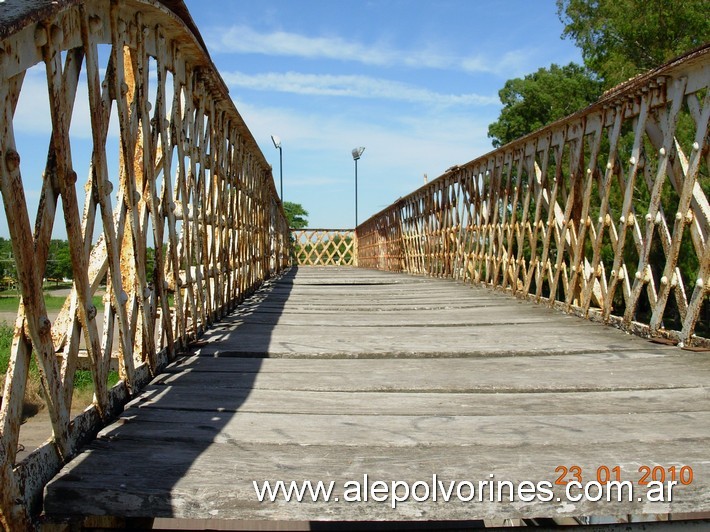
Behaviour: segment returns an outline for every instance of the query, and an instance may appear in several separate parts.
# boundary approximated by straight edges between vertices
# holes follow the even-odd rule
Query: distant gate
[[[293,242],[294,263],[299,265],[314,266],[357,266],[357,244],[354,230],[318,229],[301,229],[291,231]]]

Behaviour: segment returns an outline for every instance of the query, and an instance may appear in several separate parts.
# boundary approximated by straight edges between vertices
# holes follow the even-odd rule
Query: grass
[[[0,295],[0,312],[17,312],[19,305],[19,296],[15,294],[10,294],[8,295]],[[62,296],[56,296],[45,294],[44,299],[46,307],[48,311],[59,311],[63,307],[66,297]],[[92,302],[99,312],[102,311],[104,304],[102,296],[93,296]]]
[[[44,408],[45,402],[42,396],[42,390],[40,373],[34,356],[31,361],[27,387],[23,410],[23,417],[29,417]],[[74,409],[82,409],[89,405],[93,402],[94,387],[91,372],[87,370],[76,370],[74,377],[74,385],[72,405]],[[8,367],[14,331],[13,327],[4,322],[0,322],[0,392],[4,388],[5,376]],[[108,387],[114,386],[118,381],[119,377],[117,372],[111,371],[108,377]]]

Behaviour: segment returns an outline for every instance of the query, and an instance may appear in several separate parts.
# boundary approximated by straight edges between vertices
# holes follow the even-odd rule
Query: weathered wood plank
[[[216,415],[214,411],[186,411],[177,416],[174,410],[155,408],[127,411],[120,420],[100,432],[99,437],[115,442],[126,440],[164,442],[167,446],[177,443],[209,444],[214,443],[319,446],[328,445],[346,447],[379,446],[390,448],[389,453],[396,453],[395,448],[428,446],[505,447],[531,445],[554,449],[559,445],[592,447],[607,445],[610,434],[614,433],[614,444],[630,443],[649,444],[676,441],[680,432],[686,440],[698,442],[707,437],[710,420],[710,409],[702,412],[666,413],[577,414],[563,407],[560,414],[476,416],[473,412],[467,415],[452,415],[445,411],[434,415],[311,414],[287,415],[283,413],[242,413]],[[606,401],[604,394],[596,400]]]
[[[302,269],[295,275],[270,284],[224,321],[208,330],[189,355],[170,365],[80,457],[69,464],[46,489],[45,510],[51,516],[83,514],[193,518],[304,520],[463,520],[511,517],[602,515],[710,511],[708,480],[710,428],[709,354],[680,351],[481,288],[472,289],[452,282],[346,269]],[[614,503],[567,502],[558,485],[550,502],[410,502],[393,509],[389,503],[345,503],[343,485],[350,480],[430,481],[433,474],[447,481],[522,480],[555,482],[560,466],[581,465],[587,480],[595,480],[597,468],[621,466],[622,480],[639,481],[639,466],[692,466],[696,478],[669,503],[632,502]],[[334,481],[338,502],[258,502],[253,481]]]
[[[253,412],[296,414],[338,414],[435,416],[444,413],[451,416],[473,415],[480,416],[495,416],[503,413],[520,416],[554,414],[559,413],[561,404],[568,412],[600,414],[625,414],[702,412],[710,410],[710,393],[706,387],[595,392],[553,392],[520,394],[515,392],[473,393],[458,393],[454,395],[434,392],[422,393],[378,392],[328,392],[281,390],[277,393],[261,389],[208,387],[196,394],[190,386],[149,386],[126,412],[125,416],[144,415],[134,412],[136,408],[158,408],[170,411]],[[169,402],[163,400],[167,394]],[[224,399],[228,393],[229,402]]]
[[[436,358],[307,360],[257,359],[252,363],[238,361],[236,367],[229,358],[212,359],[211,366],[224,361],[225,372],[193,371],[189,366],[177,373],[166,373],[156,378],[152,383],[186,386],[196,389],[225,387],[254,389],[318,391],[361,391],[469,393],[484,392],[551,392],[662,389],[706,386],[710,378],[705,356],[694,357],[695,353],[684,356],[642,356],[625,358],[621,355],[601,352],[597,358],[594,354],[575,354],[470,358]],[[683,371],[681,378],[668,378],[673,372]]]

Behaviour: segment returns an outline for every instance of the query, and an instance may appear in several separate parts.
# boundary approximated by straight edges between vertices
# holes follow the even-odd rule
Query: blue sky
[[[284,200],[299,202],[308,210],[311,227],[352,227],[354,223],[354,164],[350,151],[357,146],[367,147],[358,164],[359,222],[422,185],[424,173],[432,179],[451,167],[479,156],[491,150],[486,128],[500,113],[498,91],[508,79],[525,75],[552,63],[582,62],[580,54],[571,41],[561,39],[562,24],[558,19],[554,0],[459,0],[429,1],[399,0],[358,2],[332,1],[283,1],[186,0],[188,5],[236,104],[273,168],[278,181],[279,159],[269,135],[276,134],[282,139],[284,187]]]
[[[269,135],[279,135],[283,148],[284,200],[300,203],[308,210],[310,227],[351,228],[354,224],[354,164],[350,151],[359,145],[366,148],[358,164],[359,214],[360,222],[423,184],[425,173],[432,180],[454,164],[461,164],[492,150],[486,129],[501,111],[497,93],[508,78],[519,77],[554,63],[582,62],[580,54],[571,41],[561,39],[562,25],[557,16],[555,0],[389,0],[356,2],[309,0],[185,0],[237,107],[273,168],[278,190],[279,159]],[[46,90],[42,65],[25,82],[15,120],[18,148],[23,159],[23,176],[33,223],[43,162],[46,156],[48,113]],[[90,133],[78,125],[88,123],[88,110],[77,109],[73,121],[72,156],[82,184],[88,172]],[[0,235],[8,236],[5,220],[1,219]],[[55,227],[55,236],[64,238],[63,228]]]

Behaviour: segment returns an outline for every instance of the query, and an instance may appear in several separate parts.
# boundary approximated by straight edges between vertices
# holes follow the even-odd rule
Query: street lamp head
[[[271,138],[275,148],[280,149],[281,147],[281,141],[280,137],[273,135],[272,134]]]
[[[352,155],[354,160],[358,160],[364,151],[366,147],[357,147],[359,148],[354,148],[352,151]]]

